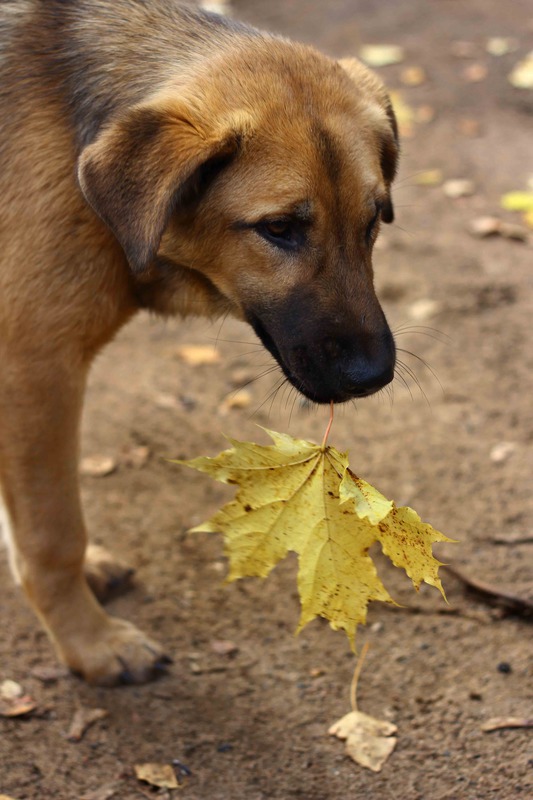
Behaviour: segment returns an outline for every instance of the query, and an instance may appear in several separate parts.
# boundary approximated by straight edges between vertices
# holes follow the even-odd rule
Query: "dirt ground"
[[[346,800],[508,800],[533,796],[531,728],[482,732],[481,725],[491,717],[533,717],[533,653],[531,627],[524,615],[507,613],[471,592],[453,575],[443,573],[449,608],[429,586],[416,596],[404,574],[378,562],[385,583],[403,609],[374,604],[357,641],[371,646],[358,693],[361,709],[398,725],[397,748],[379,775],[358,767],[344,755],[344,745],[326,734],[329,725],[349,709],[349,687],[355,660],[343,635],[316,621],[294,638],[298,614],[294,559],[281,564],[265,582],[250,580],[224,586],[225,567],[220,536],[185,532],[210,514],[232,493],[206,477],[168,463],[165,458],[215,454],[225,446],[222,434],[265,441],[256,423],[315,440],[323,435],[328,411],[308,408],[286,389],[272,396],[279,375],[270,374],[248,386],[251,404],[242,409],[226,407],[238,384],[262,372],[271,363],[248,329],[238,323],[162,322],[141,316],[102,354],[93,373],[88,396],[83,439],[84,454],[120,457],[130,447],[147,446],[151,457],[141,467],[122,465],[106,478],[82,478],[87,520],[95,542],[105,542],[137,568],[135,589],[110,603],[110,612],[136,622],[163,642],[175,661],[167,676],[150,685],[109,690],[90,688],[63,673],[41,674],[55,665],[52,649],[10,578],[4,553],[0,554],[1,607],[0,680],[17,680],[38,704],[27,718],[0,719],[0,792],[19,800],[135,800],[152,796],[206,800]],[[533,173],[532,92],[512,88],[506,75],[532,47],[533,9],[528,0],[387,0],[240,1],[233,4],[236,17],[315,44],[335,56],[356,54],[361,43],[395,43],[405,47],[405,62],[380,71],[417,115],[404,139],[402,165],[395,192],[397,224],[384,231],[375,259],[378,289],[401,348],[401,358],[421,382],[422,392],[406,372],[395,381],[393,403],[386,394],[339,410],[330,442],[350,451],[353,468],[400,504],[407,504],[460,543],[439,548],[438,555],[473,577],[532,600],[533,506],[531,483],[533,460],[533,245],[500,237],[476,238],[467,231],[471,220],[487,214],[518,224],[521,215],[499,209],[502,193],[525,188]],[[133,777],[135,763],[174,763],[178,772],[191,771],[180,790],[153,790]],[[179,344],[209,344],[218,339],[220,364],[188,367],[176,356]],[[419,185],[421,172],[439,169],[444,179],[467,178],[476,184],[473,195],[458,199],[447,197],[441,184]],[[78,706],[108,710],[78,744],[66,740],[70,722]],[[497,57],[485,51],[488,37],[513,37],[517,50]],[[401,71],[407,66],[423,67],[427,79],[419,86],[404,86]],[[216,652],[220,641],[233,643],[230,654]]]

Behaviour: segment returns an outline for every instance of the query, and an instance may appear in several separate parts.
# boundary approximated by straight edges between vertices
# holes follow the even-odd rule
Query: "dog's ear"
[[[360,90],[370,95],[385,115],[384,124],[378,131],[378,145],[380,149],[380,163],[383,176],[388,192],[387,200],[383,205],[381,216],[383,221],[387,223],[393,222],[394,216],[393,204],[390,195],[390,187],[396,174],[399,154],[399,138],[397,122],[390,98],[383,84],[377,75],[355,58],[346,58],[339,61],[341,66]]]
[[[139,274],[149,265],[156,253],[170,216],[204,167],[230,159],[238,150],[245,126],[243,119],[236,118],[223,122],[215,129],[207,130],[189,109],[176,103],[158,103],[134,108],[102,131],[97,138],[82,151],[78,164],[78,180],[84,196],[95,211],[112,230],[122,247],[134,273]]]

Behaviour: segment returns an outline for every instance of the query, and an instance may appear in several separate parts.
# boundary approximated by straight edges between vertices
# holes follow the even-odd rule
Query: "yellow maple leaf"
[[[443,591],[438,575],[439,562],[431,554],[432,543],[452,541],[422,521],[411,508],[399,508],[349,469],[347,455],[330,446],[316,444],[267,430],[274,444],[265,446],[229,439],[233,447],[214,458],[204,457],[178,462],[208,474],[222,482],[239,485],[236,496],[205,523],[194,527],[193,531],[223,532],[230,567],[228,582],[247,576],[266,577],[276,564],[292,550],[299,556],[298,586],[301,603],[301,614],[298,631],[317,616],[326,617],[332,628],[345,630],[353,648],[357,625],[365,622],[368,602],[374,600],[394,603],[379,577],[368,550],[378,540],[383,551],[395,565],[404,569],[417,589],[425,581]]]

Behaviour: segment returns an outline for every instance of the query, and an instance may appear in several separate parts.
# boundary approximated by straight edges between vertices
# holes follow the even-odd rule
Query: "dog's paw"
[[[99,601],[103,603],[115,596],[124,592],[131,588],[134,571],[129,565],[117,559],[106,549],[98,545],[89,544],[86,551],[84,566],[85,577],[91,589]]]
[[[61,656],[71,670],[92,685],[113,686],[123,684],[141,684],[155,679],[164,673],[171,660],[162,650],[160,646],[129,622],[106,616],[106,625],[87,643],[78,640],[69,647],[68,652],[62,649]]]

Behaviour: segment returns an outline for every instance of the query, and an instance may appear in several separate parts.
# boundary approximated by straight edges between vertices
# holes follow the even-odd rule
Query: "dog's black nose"
[[[352,397],[366,397],[378,391],[390,383],[394,377],[395,358],[392,354],[386,353],[380,360],[370,360],[362,355],[347,365],[345,369],[340,371],[339,380],[340,388]]]

